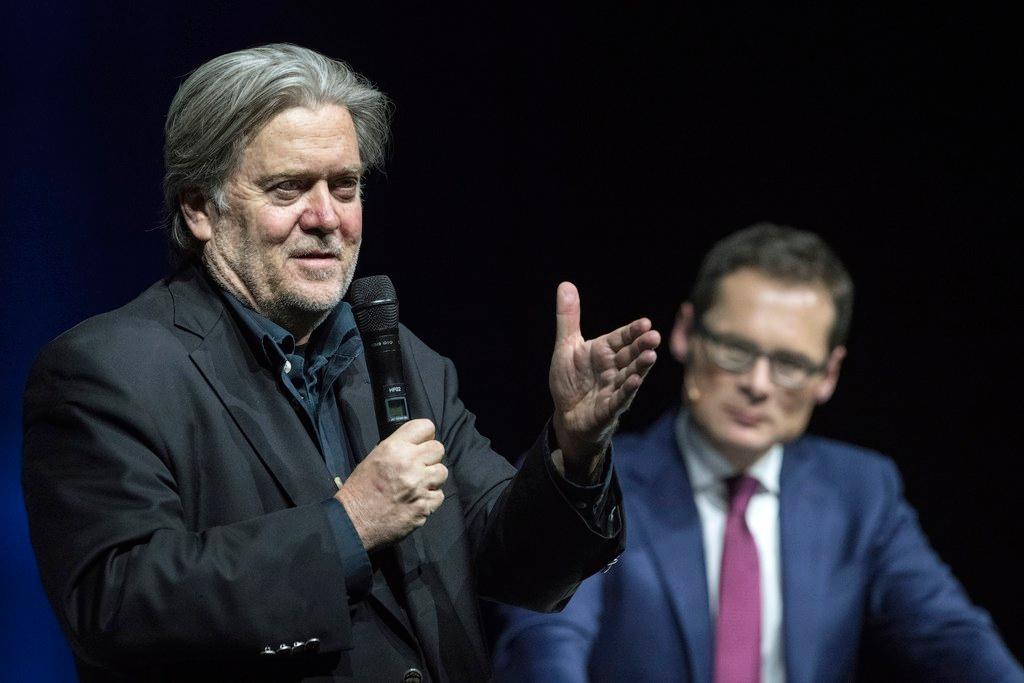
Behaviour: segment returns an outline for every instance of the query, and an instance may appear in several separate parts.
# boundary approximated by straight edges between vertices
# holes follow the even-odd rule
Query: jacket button
[[[422,672],[415,668],[410,668],[403,674],[402,683],[420,683],[423,678]]]
[[[313,652],[318,652],[320,647],[320,640],[314,637],[307,640],[305,646],[308,651]]]

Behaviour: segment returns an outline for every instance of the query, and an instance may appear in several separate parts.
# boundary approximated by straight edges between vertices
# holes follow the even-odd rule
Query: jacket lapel
[[[673,413],[652,430],[649,443],[641,447],[640,451],[651,456],[656,465],[644,473],[650,483],[640,489],[648,493],[643,500],[626,501],[626,505],[636,505],[636,512],[643,511],[643,532],[666,590],[668,601],[682,629],[691,665],[691,681],[711,681],[714,640],[710,617],[701,523],[684,463],[675,436]]]
[[[175,325],[198,335],[202,339],[189,356],[214,391],[245,437],[291,503],[296,506],[315,503],[331,496],[334,490],[329,473],[318,450],[268,370],[259,364],[216,293],[194,269],[182,273],[171,281],[168,287],[174,301]]]
[[[373,406],[373,396],[365,357],[362,353],[355,359],[338,380],[337,389],[343,420],[352,451],[354,465],[358,465],[379,443],[379,431]],[[408,616],[402,608],[379,570],[375,574],[370,594],[384,610],[406,630],[405,637],[415,646],[420,646]],[[410,549],[415,553],[415,547],[410,544],[410,539],[414,533],[394,546],[377,554],[377,562],[392,562],[398,572],[398,579],[403,585],[397,589],[405,590],[411,568],[420,565],[415,557],[406,558]]]
[[[818,626],[822,607],[825,603],[825,580],[828,572],[826,552],[830,539],[830,521],[833,512],[829,505],[829,489],[813,477],[814,459],[804,442],[798,441],[786,447],[780,477],[780,533],[783,603],[783,639],[788,680],[796,682],[816,680]]]
[[[372,389],[369,382],[369,377],[364,354],[359,354],[337,380],[336,389],[345,429],[351,446],[354,465],[358,465],[379,442],[379,433],[373,408]]]
[[[456,610],[454,601],[471,595],[472,578],[455,563],[449,563],[446,549],[452,547],[456,538],[463,533],[461,513],[453,497],[456,493],[453,479],[449,478],[444,490],[450,501],[429,517],[425,525],[415,530],[382,554],[383,561],[394,563],[403,597],[407,610],[402,610],[384,582],[375,580],[371,595],[397,620],[407,628],[409,640],[420,648],[434,677],[440,679],[462,677],[460,672],[441,671],[437,667],[444,658],[442,650],[446,642],[470,639],[479,658],[472,665],[471,679],[487,671],[486,648],[475,621],[467,623],[463,615],[476,613],[475,594]],[[379,432],[373,407],[373,395],[364,355],[359,355],[339,380],[339,398],[356,465],[379,443]],[[439,417],[433,412],[424,390],[433,379],[419,375],[409,358],[404,356],[407,385],[413,416],[429,418],[439,425]],[[438,571],[439,566],[445,566],[446,571]]]

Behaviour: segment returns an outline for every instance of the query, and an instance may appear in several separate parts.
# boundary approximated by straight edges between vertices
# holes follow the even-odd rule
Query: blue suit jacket
[[[1024,681],[1024,675],[996,632],[987,614],[971,604],[959,583],[931,549],[903,495],[896,465],[881,455],[838,442],[806,436],[785,447],[780,483],[780,531],[784,643],[788,681],[842,681],[855,677],[858,653],[864,637],[878,643],[913,675],[928,680]],[[542,615],[511,608],[504,610],[506,624],[497,644],[495,665],[497,680],[540,681],[712,681],[714,627],[709,612],[701,524],[674,431],[675,414],[666,415],[644,433],[616,439],[616,460],[628,523],[627,550],[611,571],[586,580],[563,613]]]

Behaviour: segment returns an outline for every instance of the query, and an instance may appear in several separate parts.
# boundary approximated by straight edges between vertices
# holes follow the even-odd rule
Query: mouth
[[[312,250],[293,254],[289,257],[309,266],[323,266],[338,261],[341,255],[328,251]]]
[[[749,412],[745,410],[734,408],[726,408],[726,412],[734,422],[744,427],[756,427],[767,419],[761,414]]]

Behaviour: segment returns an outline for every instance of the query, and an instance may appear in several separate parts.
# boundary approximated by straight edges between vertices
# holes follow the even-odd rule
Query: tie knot
[[[744,515],[748,504],[751,498],[757,489],[758,482],[755,478],[741,474],[730,477],[725,480],[729,497],[729,508],[730,514],[735,514]]]

